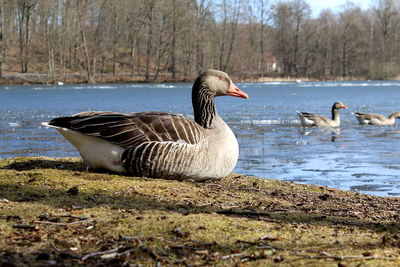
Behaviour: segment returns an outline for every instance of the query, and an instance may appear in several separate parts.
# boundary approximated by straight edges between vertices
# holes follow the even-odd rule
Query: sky
[[[343,5],[347,2],[352,2],[358,5],[363,9],[365,9],[369,8],[371,4],[371,0],[354,0],[350,1],[346,0],[306,0],[310,5],[312,9],[313,14],[314,18],[318,16],[321,10],[329,8],[333,11],[340,10],[342,5]]]

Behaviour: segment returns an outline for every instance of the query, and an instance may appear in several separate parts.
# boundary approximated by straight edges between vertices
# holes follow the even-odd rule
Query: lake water
[[[250,99],[246,100],[230,97],[218,97],[217,102],[219,113],[231,127],[237,136],[240,146],[240,158],[234,171],[238,173],[311,184],[322,185],[383,196],[400,196],[400,126],[360,126],[351,113],[356,111],[379,113],[387,115],[395,111],[400,111],[400,82],[371,81],[369,82],[313,82],[291,83],[237,83],[238,87],[249,94]],[[88,110],[114,111],[128,113],[142,111],[157,110],[183,114],[192,117],[191,97],[191,84],[136,84],[108,85],[18,86],[0,87],[0,158],[20,156],[45,156],[56,157],[79,156],[78,152],[53,129],[47,129],[39,124],[58,116],[65,116]],[[342,126],[336,129],[316,128],[301,128],[296,111],[306,111],[330,116],[331,105],[336,101],[341,101],[350,108],[341,111]]]

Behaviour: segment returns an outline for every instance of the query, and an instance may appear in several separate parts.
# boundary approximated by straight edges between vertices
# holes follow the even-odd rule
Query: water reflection
[[[340,128],[328,127],[305,128],[304,128],[304,127],[300,129],[300,134],[304,135],[305,136],[313,136],[317,137],[318,136],[324,138],[330,137],[330,141],[333,142],[337,141],[336,140],[340,135]]]

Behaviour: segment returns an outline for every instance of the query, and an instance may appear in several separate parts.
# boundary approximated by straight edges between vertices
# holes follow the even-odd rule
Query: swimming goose
[[[356,117],[360,124],[365,125],[369,124],[372,125],[394,125],[396,118],[400,118],[400,112],[395,112],[393,113],[388,117],[379,114],[375,114],[361,113],[357,112],[352,114]]]
[[[320,126],[340,127],[340,120],[339,109],[344,108],[348,108],[343,103],[339,102],[335,102],[332,107],[332,119],[326,117],[321,115],[317,115],[305,112],[298,112],[301,123],[303,127]]]
[[[237,88],[225,72],[214,70],[206,70],[197,77],[192,88],[192,102],[194,113],[194,121],[180,115],[155,111],[126,114],[111,112],[82,112],[69,117],[61,117],[52,119],[47,125],[56,129],[71,143],[77,148],[88,167],[95,169],[103,169],[114,172],[147,177],[184,180],[189,179],[198,181],[222,178],[229,174],[236,165],[239,150],[237,140],[230,128],[217,113],[214,97],[228,95],[247,99],[248,95]]]

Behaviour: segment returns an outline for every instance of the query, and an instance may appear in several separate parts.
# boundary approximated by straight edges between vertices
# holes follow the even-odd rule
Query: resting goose
[[[155,111],[126,114],[111,112],[82,112],[69,117],[61,117],[52,119],[47,125],[56,129],[71,143],[77,148],[89,167],[95,169],[103,169],[114,172],[147,177],[184,180],[192,179],[197,181],[222,178],[229,174],[236,165],[239,150],[237,141],[232,131],[217,113],[214,97],[228,95],[247,99],[248,95],[236,87],[226,73],[215,70],[206,70],[197,77],[192,88],[192,102],[194,113],[194,121],[180,115]]]
[[[319,126],[324,127],[326,126],[331,127],[339,127],[340,125],[340,120],[339,109],[344,108],[348,108],[343,103],[339,102],[335,102],[332,107],[332,119],[326,117],[321,115],[317,115],[305,112],[298,112],[301,123],[303,127]]]
[[[369,125],[367,124],[374,125],[394,125],[396,118],[400,118],[400,112],[395,112],[393,113],[388,117],[379,114],[375,114],[361,113],[357,112],[352,114],[356,117],[360,124],[365,125]]]

